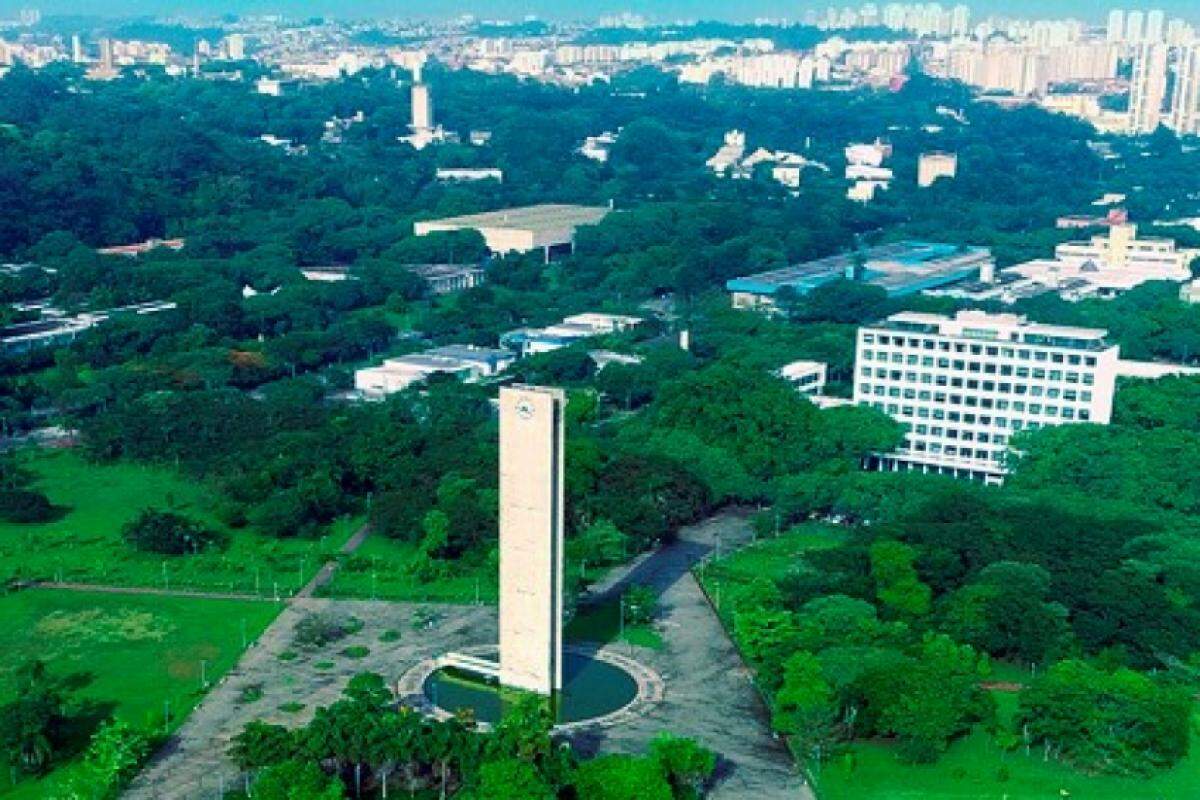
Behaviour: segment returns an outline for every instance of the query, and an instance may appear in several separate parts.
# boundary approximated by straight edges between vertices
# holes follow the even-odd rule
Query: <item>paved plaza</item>
[[[206,698],[123,796],[135,800],[217,798],[221,789],[240,779],[237,769],[224,757],[230,741],[251,719],[298,726],[308,721],[317,707],[335,702],[349,677],[364,671],[377,672],[392,682],[415,664],[450,651],[497,642],[497,622],[495,606],[456,606],[367,601],[340,601],[303,597],[292,602],[239,663]],[[665,645],[657,651],[620,644],[618,649],[662,675],[665,695],[643,715],[612,728],[583,728],[570,734],[580,752],[641,752],[660,731],[693,737],[721,754],[718,784],[712,795],[717,800],[811,798],[782,743],[771,735],[762,706],[748,674],[689,569],[720,545],[729,549],[750,538],[748,519],[727,513],[682,531],[680,540],[618,572],[596,590],[599,599],[632,583],[652,584],[662,595],[658,626]],[[336,643],[310,652],[293,646],[296,623],[312,612],[357,618],[363,629]],[[260,686],[262,698],[242,703],[244,688]],[[363,645],[369,654],[357,659],[342,654],[343,649]],[[380,640],[388,630],[400,633],[398,641]]]

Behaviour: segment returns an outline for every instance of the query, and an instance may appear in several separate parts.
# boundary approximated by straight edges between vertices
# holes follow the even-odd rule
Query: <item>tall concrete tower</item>
[[[411,92],[411,128],[414,132],[431,130],[433,126],[433,102],[429,87],[422,80],[421,67],[415,67],[413,71],[414,79]]]
[[[499,398],[499,502],[500,580],[499,603],[499,677],[502,685],[549,695],[562,688],[564,436],[565,393],[560,389],[526,386],[502,387]]]

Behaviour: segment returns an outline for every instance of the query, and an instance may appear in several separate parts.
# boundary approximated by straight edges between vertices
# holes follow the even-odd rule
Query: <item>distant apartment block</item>
[[[476,230],[482,235],[489,250],[496,254],[523,253],[542,250],[547,260],[556,254],[573,250],[577,228],[600,223],[612,210],[607,207],[545,204],[500,210],[418,222],[414,224],[414,235],[422,236],[437,232]]]
[[[734,308],[756,308],[769,311],[777,310],[776,295],[785,286],[801,296],[816,288],[839,279],[856,280],[883,288],[891,296],[903,296],[981,277],[989,279],[995,263],[988,248],[958,246],[951,244],[904,241],[869,248],[730,280],[726,283]]]
[[[879,323],[861,327],[857,336],[854,402],[886,412],[905,427],[905,443],[898,451],[874,456],[873,465],[888,470],[910,469],[995,482],[1002,480],[1011,437],[1020,431],[1071,423],[1107,424],[1111,418],[1115,381],[1119,371],[1119,347],[1107,341],[1105,330],[1039,324],[1016,315],[961,311],[953,317],[920,313],[898,313]]]
[[[918,185],[923,188],[928,188],[942,178],[952,179],[957,177],[958,159],[956,154],[940,152],[928,152],[920,155],[918,165]]]

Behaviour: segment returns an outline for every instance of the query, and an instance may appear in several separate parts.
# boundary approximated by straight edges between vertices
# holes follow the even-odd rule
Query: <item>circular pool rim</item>
[[[565,732],[594,727],[612,727],[640,716],[663,700],[664,686],[660,675],[640,662],[616,650],[616,646],[584,643],[565,646],[563,652],[595,659],[624,671],[635,681],[637,691],[632,700],[617,709],[599,716],[554,725],[555,732]],[[438,658],[430,658],[419,663],[405,672],[396,684],[398,701],[427,715],[443,720],[453,717],[453,712],[434,704],[425,693],[425,686],[429,678],[441,668]],[[457,650],[464,655],[484,656],[495,655],[498,646],[483,644]],[[483,730],[489,730],[491,724],[477,720],[477,726]]]

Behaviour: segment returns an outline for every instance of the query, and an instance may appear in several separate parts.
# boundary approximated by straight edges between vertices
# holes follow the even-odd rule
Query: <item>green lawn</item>
[[[163,731],[166,706],[171,710],[168,730],[178,726],[201,697],[201,670],[211,684],[231,668],[242,651],[243,632],[251,643],[280,611],[273,602],[217,600],[172,597],[124,595],[32,589],[0,597],[0,617],[6,622],[0,631],[0,701],[11,699],[13,670],[27,658],[42,658],[54,676],[79,675],[83,685],[74,697],[102,704],[101,713],[111,710],[118,717],[148,730]],[[26,780],[13,787],[6,772],[0,776],[0,796],[15,798],[40,798],[53,795],[53,789],[72,769],[67,763],[39,781]]]
[[[998,749],[986,733],[979,731],[955,743],[937,763],[926,767],[899,763],[892,748],[885,743],[853,744],[849,754],[825,764],[816,777],[818,800],[1064,800],[1195,800],[1200,798],[1200,737],[1193,736],[1192,755],[1177,767],[1148,779],[1085,776],[1060,763],[1043,761],[1040,753],[1006,753]],[[779,537],[762,540],[726,556],[698,571],[709,596],[731,598],[743,587],[760,577],[779,578],[791,571],[805,552],[835,546],[845,535],[837,528],[818,524],[807,524],[791,529]],[[991,679],[995,681],[1023,683],[1030,675],[1018,666],[996,663]],[[1007,717],[1016,711],[1017,695],[1011,692],[994,692],[1002,716]],[[730,604],[724,601],[721,616],[727,616]]]
[[[1027,756],[1024,751],[1005,753],[996,748],[987,734],[979,731],[956,743],[935,765],[915,766],[898,763],[892,749],[882,744],[855,745],[852,759],[838,759],[825,766],[817,778],[819,800],[1061,800],[1068,797],[1078,800],[1189,800],[1200,797],[1200,741],[1194,734],[1190,756],[1177,767],[1148,779],[1085,776],[1058,762],[1044,762],[1038,750]],[[1016,695],[996,693],[1003,715],[1011,714],[1016,706]],[[1007,769],[1007,779],[1000,774]]]
[[[845,539],[845,532],[836,526],[819,523],[811,523],[792,528],[778,536],[759,540],[721,558],[711,561],[697,571],[700,581],[712,599],[720,604],[721,614],[727,625],[731,622],[727,617],[730,604],[725,601],[756,580],[764,578],[778,580],[797,568],[804,553],[815,550],[835,547]]]
[[[485,557],[450,564],[447,575],[428,581],[421,580],[410,568],[417,553],[417,545],[379,535],[371,535],[354,555],[344,559],[333,579],[319,592],[323,596],[365,599],[379,599],[430,602],[465,603],[496,603],[498,588],[497,568],[494,560]]]
[[[659,650],[663,645],[662,637],[651,625],[624,625],[623,632],[620,623],[620,602],[617,597],[610,601],[595,605],[579,608],[566,626],[564,636],[567,642],[587,642],[608,643],[620,640],[638,646]]]
[[[170,508],[221,529],[212,512],[213,498],[203,483],[191,480],[171,469],[131,463],[91,464],[72,451],[39,450],[22,453],[22,461],[36,476],[35,484],[67,512],[61,519],[47,523],[17,524],[0,522],[0,579],[55,580],[113,585],[203,589],[272,595],[277,584],[281,595],[290,594],[339,548],[362,520],[349,519],[333,526],[322,539],[282,540],[260,536],[248,530],[232,531],[230,545],[225,551],[171,558],[134,551],[121,538],[121,527],[145,507]]]

